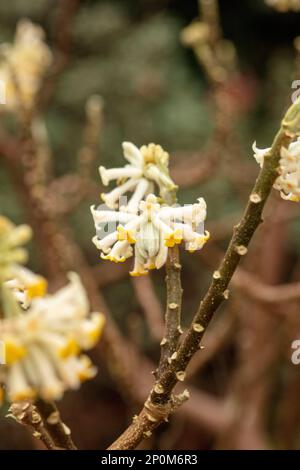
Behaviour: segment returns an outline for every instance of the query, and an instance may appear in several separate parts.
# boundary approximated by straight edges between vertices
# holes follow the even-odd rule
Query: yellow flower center
[[[47,290],[47,281],[43,277],[39,277],[39,279],[34,283],[27,287],[28,298],[29,297],[31,299],[37,297],[42,297],[46,294]]]
[[[33,399],[36,397],[37,393],[33,388],[29,387],[12,394],[10,394],[10,400],[14,402],[23,401]]]
[[[120,225],[117,227],[118,235],[118,241],[126,241],[130,244],[132,244],[136,243],[136,240],[133,235],[132,231],[126,229]]]
[[[140,149],[142,155],[144,159],[144,162],[147,166],[147,164],[153,164],[160,163],[166,165],[168,165],[169,158],[169,154],[165,151],[163,149],[160,145],[157,145],[153,143],[150,143],[152,144],[142,146]]]
[[[65,359],[71,356],[76,356],[80,351],[80,349],[74,338],[69,338],[69,339],[65,345],[59,352],[59,356],[63,359]]]
[[[176,243],[177,244],[180,244],[182,241],[183,237],[182,230],[178,229],[177,229],[172,233],[170,234],[165,237],[165,245],[168,247],[174,247]]]
[[[96,344],[102,334],[103,329],[105,324],[105,319],[104,315],[100,314],[99,314],[95,317],[96,319],[94,323],[93,328],[91,328],[88,334],[89,340],[91,341],[92,345],[92,346]]]
[[[20,360],[27,355],[27,353],[26,349],[22,346],[14,342],[9,340],[10,341],[5,341],[5,358],[6,364],[10,365]]]

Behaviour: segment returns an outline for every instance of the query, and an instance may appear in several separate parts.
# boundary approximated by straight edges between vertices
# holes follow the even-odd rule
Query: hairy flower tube
[[[29,309],[25,311],[21,309],[10,289],[5,286],[2,287],[2,305],[4,317],[0,322],[0,339],[4,342],[5,356],[5,366],[1,366],[0,373],[0,381],[8,401],[19,401],[39,397],[46,400],[59,400],[67,389],[77,389],[82,382],[95,376],[96,370],[88,357],[80,352],[91,348],[96,344],[102,332],[104,324],[104,315],[97,313],[93,313],[89,316],[89,306],[85,291],[78,276],[74,273],[70,273],[70,283],[54,294],[32,299]]]
[[[23,263],[27,261],[27,252],[22,246],[29,241],[32,233],[31,228],[27,225],[16,226],[4,216],[0,216],[0,281],[8,280],[14,277],[13,271],[15,266],[20,263]]]
[[[144,199],[146,195],[154,192],[156,184],[160,192],[160,196],[164,199],[166,195],[176,189],[177,187],[171,179],[168,172],[169,156],[159,145],[151,144],[147,146],[143,146],[139,149],[133,144],[129,142],[123,142],[124,157],[130,163],[120,168],[107,169],[103,166],[100,166],[99,170],[102,182],[106,186],[113,180],[117,181],[118,186],[109,193],[103,193],[101,196],[106,205],[111,209],[115,209],[120,206],[129,213],[137,213],[140,201]],[[125,195],[129,192],[133,193],[128,202]]]
[[[206,217],[206,204],[203,198],[199,198],[196,204],[173,207],[159,204],[156,195],[149,194],[145,201],[140,201],[140,214],[133,214],[121,209],[116,211],[97,209],[92,205],[91,210],[94,220],[97,234],[92,240],[101,253],[101,258],[116,262],[122,262],[134,255],[134,268],[130,273],[133,277],[147,274],[150,269],[159,269],[166,263],[168,248],[185,241],[186,249],[192,252],[202,248],[209,237],[209,233],[203,231],[203,224]],[[108,225],[109,230],[103,237],[104,228]],[[201,231],[196,231],[200,223]]]
[[[274,188],[280,191],[281,197],[286,200],[298,202],[300,201],[300,137],[298,137],[296,141],[292,142],[287,148],[281,147],[281,157],[278,170],[279,174],[274,185]],[[253,146],[254,153],[254,157],[261,167],[263,166],[264,160],[271,148],[262,149],[258,149],[255,142]]]
[[[50,50],[44,40],[44,33],[41,27],[34,24],[28,19],[19,20],[16,31],[15,39],[12,44],[2,44],[0,50],[0,80],[2,80],[5,86],[6,92],[5,108],[11,111],[15,111],[19,108],[20,104],[26,108],[30,109],[33,104],[40,86],[43,75],[50,64],[52,59],[52,55]]]
[[[267,5],[268,5],[272,7],[281,12],[294,11],[300,11],[300,0],[265,0]]]

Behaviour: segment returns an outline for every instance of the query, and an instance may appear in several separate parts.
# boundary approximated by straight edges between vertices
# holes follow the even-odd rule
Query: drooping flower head
[[[268,5],[272,7],[281,12],[294,11],[300,11],[300,0],[265,0],[267,5]]]
[[[281,157],[278,170],[279,174],[274,184],[274,188],[280,191],[280,194],[283,199],[298,202],[300,201],[300,136],[297,140],[289,144],[288,148],[282,147],[281,150]],[[259,163],[262,168],[266,156],[270,150],[270,148],[262,149],[258,149],[255,142],[253,146],[255,160]]]
[[[168,167],[169,163],[169,155],[159,145],[151,144],[147,146],[143,146],[139,149],[133,144],[129,142],[123,142],[124,157],[129,163],[123,167],[107,169],[101,165],[99,169],[102,182],[106,187],[113,180],[117,181],[118,186],[110,192],[101,195],[104,202],[110,209],[115,209],[120,206],[126,208],[126,212],[135,213],[138,211],[140,201],[144,199],[146,195],[154,192],[157,186],[161,197],[164,201],[168,194],[177,189],[177,187],[171,179],[169,175]],[[129,193],[133,193],[128,201],[126,195]]]
[[[93,347],[100,337],[104,323],[104,318],[102,314],[94,313],[89,316],[89,306],[85,291],[76,273],[71,273],[69,284],[54,294],[36,298],[32,300],[28,310],[24,311],[18,304],[15,297],[9,288],[5,285],[2,289],[4,319],[0,320],[0,337],[5,347],[5,366],[1,366],[0,373],[0,383],[7,399],[11,401],[17,401],[39,397],[48,400],[56,400],[61,398],[65,390],[78,388],[81,382],[94,377],[96,370],[88,357],[80,353]]]
[[[30,109],[33,104],[40,86],[43,75],[50,64],[52,59],[52,55],[50,50],[44,40],[44,32],[40,26],[33,24],[29,19],[24,19],[18,22],[14,43],[10,44],[2,44],[0,51],[1,58],[0,67],[0,78],[5,85],[6,91],[6,109],[13,111],[17,110],[20,104],[26,108]]]
[[[160,205],[155,195],[149,194],[145,201],[141,201],[139,205],[140,213],[136,214],[121,208],[117,211],[97,209],[92,205],[91,209],[97,234],[92,240],[101,253],[101,258],[116,262],[122,262],[134,255],[134,267],[130,274],[136,276],[147,274],[150,269],[160,269],[167,260],[168,248],[185,241],[187,251],[194,251],[202,248],[209,236],[208,232],[204,232],[203,224],[206,217],[206,203],[201,197],[196,204],[181,206],[174,206]],[[108,224],[108,231],[104,231]]]

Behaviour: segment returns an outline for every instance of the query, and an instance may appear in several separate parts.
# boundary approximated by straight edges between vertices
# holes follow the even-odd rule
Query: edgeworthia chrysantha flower
[[[171,179],[169,175],[168,167],[169,163],[169,155],[159,145],[151,144],[138,148],[133,144],[129,142],[123,142],[124,157],[129,163],[123,167],[119,168],[106,169],[104,166],[100,166],[99,170],[102,182],[106,187],[112,180],[117,181],[118,186],[109,193],[103,193],[101,196],[106,205],[111,209],[115,209],[121,207],[128,212],[135,213],[138,211],[140,201],[144,199],[146,195],[155,192],[155,186],[158,187],[161,198],[165,200],[177,187]],[[133,193],[127,203],[126,193],[128,193]]]
[[[33,299],[27,311],[22,310],[8,286],[2,286],[2,306],[4,317],[0,322],[0,337],[4,344],[5,357],[4,358],[5,366],[1,366],[0,373],[0,382],[2,386],[2,392],[9,401],[17,401],[39,397],[48,400],[56,400],[61,398],[65,390],[78,388],[81,382],[94,377],[96,370],[87,356],[80,351],[92,348],[100,337],[104,323],[103,314],[93,313],[89,316],[89,306],[86,294],[79,278],[75,273],[71,273],[69,284],[54,294]]]
[[[20,105],[30,109],[33,104],[40,86],[42,77],[52,61],[52,55],[50,50],[44,40],[44,33],[41,27],[34,24],[28,19],[24,19],[18,22],[14,43],[10,44],[2,44],[0,50],[0,79],[4,85],[5,89],[5,105],[4,109],[15,111]]]
[[[209,236],[208,232],[204,232],[203,225],[206,215],[206,203],[201,197],[196,204],[181,206],[174,206],[160,205],[155,195],[150,194],[139,204],[140,214],[131,213],[121,208],[117,211],[97,209],[92,205],[91,210],[94,220],[97,234],[92,240],[101,253],[101,258],[116,262],[123,262],[135,254],[134,267],[130,274],[136,276],[147,274],[150,269],[160,269],[167,260],[168,248],[185,241],[186,249],[192,252],[202,248]]]
[[[45,295],[47,288],[47,282],[45,278],[32,272],[20,264],[26,262],[28,257],[27,252],[22,245],[26,243],[30,240],[32,232],[30,227],[26,225],[15,226],[11,221],[0,215],[0,282],[4,283],[6,287],[10,288],[21,305],[26,308],[32,298]]]
[[[291,143],[288,148],[281,147],[281,157],[278,170],[279,174],[274,185],[274,188],[280,191],[281,197],[286,200],[298,202],[300,201],[300,136],[297,140]],[[262,168],[266,156],[270,150],[270,148],[262,149],[258,149],[255,142],[253,146],[255,160],[259,163]]]
[[[30,240],[32,232],[30,227],[27,225],[16,226],[4,216],[0,216],[0,281],[12,279],[14,276],[15,267],[20,263],[25,263],[28,257],[26,249],[22,247]]]
[[[11,279],[5,282],[5,286],[11,289],[22,306],[23,308],[27,308],[31,300],[36,297],[41,297],[45,295],[47,290],[47,280],[42,276],[34,273],[28,269],[22,266],[17,264],[13,264],[10,269]]]
[[[281,12],[294,11],[300,11],[300,0],[265,0],[267,5],[268,5],[276,9]]]

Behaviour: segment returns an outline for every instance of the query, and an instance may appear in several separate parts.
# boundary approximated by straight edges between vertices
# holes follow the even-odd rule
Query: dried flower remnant
[[[2,44],[0,51],[1,58],[0,67],[0,79],[6,84],[6,105],[4,109],[15,111],[21,106],[27,109],[31,109],[40,86],[42,77],[52,61],[52,55],[50,50],[44,40],[44,32],[40,26],[33,24],[29,19],[21,19],[17,26],[14,42],[11,44]]]
[[[169,163],[169,154],[163,150],[161,146],[153,144],[145,145],[139,149],[133,144],[129,142],[123,142],[124,157],[130,163],[120,168],[107,169],[103,166],[100,166],[99,171],[103,183],[106,187],[112,180],[117,180],[118,186],[110,192],[101,194],[104,203],[111,209],[115,209],[119,207],[119,201],[129,192],[134,192],[127,204],[124,205],[124,210],[131,213],[136,213],[139,207],[139,203],[149,194],[155,192],[155,184],[159,189],[160,195],[164,200],[170,192],[171,193],[178,188],[171,179],[169,175],[168,167]]]
[[[281,150],[281,157],[278,170],[279,175],[273,187],[281,192],[279,193],[283,199],[296,202],[300,202],[300,136],[297,140],[289,144],[288,148],[282,147]],[[257,162],[262,168],[266,157],[270,153],[270,148],[262,149],[258,149],[255,143],[253,144],[254,156]]]
[[[0,336],[5,345],[5,367],[1,369],[0,382],[5,388],[6,398],[10,401],[20,401],[37,397],[47,400],[56,400],[61,398],[65,390],[78,388],[82,382],[95,376],[96,370],[88,357],[80,352],[91,348],[96,344],[101,335],[104,324],[103,314],[93,313],[89,316],[89,306],[86,294],[79,278],[75,273],[71,273],[69,284],[54,294],[36,298],[32,300],[28,310],[24,311],[18,304],[10,289],[2,286],[2,305],[4,317],[0,322]]]
[[[298,0],[265,0],[267,5],[271,7],[272,7],[280,12],[295,11],[295,12],[300,11],[300,1]]]
[[[119,211],[113,211],[97,209],[92,205],[91,210],[94,220],[97,234],[92,240],[101,253],[101,258],[116,262],[122,262],[134,255],[132,245],[135,246],[134,254],[135,258],[134,267],[130,274],[134,276],[146,275],[150,269],[160,269],[166,262],[169,248],[184,241],[186,245],[186,249],[192,252],[203,247],[209,237],[209,233],[203,230],[199,232],[194,230],[206,219],[206,204],[203,198],[199,198],[197,204],[173,207],[165,205],[161,206],[158,202],[158,198],[150,193],[145,200],[140,202],[140,214],[132,214],[121,208]],[[101,234],[103,225],[113,223],[113,229],[102,238]]]

